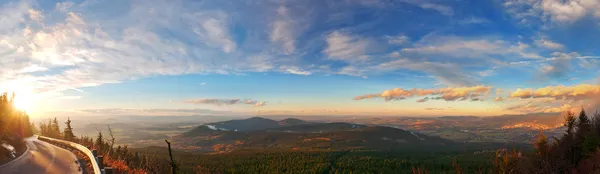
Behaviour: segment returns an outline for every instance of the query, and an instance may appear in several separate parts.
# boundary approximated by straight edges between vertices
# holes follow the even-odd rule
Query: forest
[[[14,94],[10,96],[6,93],[0,94],[0,161],[0,165],[11,160],[15,157],[20,155],[25,151],[26,147],[24,140],[25,137],[29,137],[33,135],[31,129],[31,124],[29,120],[29,116],[23,111],[16,109],[14,105],[14,98],[16,97]]]

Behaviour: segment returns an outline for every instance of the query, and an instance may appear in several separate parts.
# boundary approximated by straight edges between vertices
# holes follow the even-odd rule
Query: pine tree
[[[64,139],[69,141],[73,141],[75,138],[75,134],[74,136],[73,130],[71,126],[71,121],[69,117],[68,120],[65,122],[66,126],[66,127],[63,134],[64,134]]]
[[[600,114],[597,110],[593,117],[593,123],[594,131],[597,137],[600,137]]]
[[[101,152],[102,152],[104,143],[103,140],[103,136],[101,132],[102,131],[98,131],[98,133],[99,133],[95,143],[95,149],[96,149]]]
[[[582,109],[578,118],[577,127],[578,128],[577,131],[578,138],[580,138],[582,139],[585,135],[591,131],[591,122],[589,118],[585,112],[585,111],[582,107]]]
[[[55,117],[52,122],[51,127],[52,134],[54,137],[52,138],[62,138],[61,133],[58,121],[56,117]]]
[[[569,111],[568,111],[565,116],[565,122],[564,126],[566,127],[566,135],[562,137],[568,140],[566,141],[570,141],[571,140],[574,133],[574,128],[576,121],[575,117],[573,112]]]

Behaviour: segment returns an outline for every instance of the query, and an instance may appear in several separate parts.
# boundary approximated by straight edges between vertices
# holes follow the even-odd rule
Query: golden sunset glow
[[[15,80],[0,86],[0,91],[3,93],[7,93],[10,97],[14,97],[13,99],[13,103],[16,108],[24,111],[29,112],[33,110],[34,96],[33,90],[30,86],[30,84],[27,84],[26,81],[22,80]]]

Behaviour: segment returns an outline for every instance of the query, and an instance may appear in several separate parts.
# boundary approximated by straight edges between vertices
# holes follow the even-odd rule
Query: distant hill
[[[202,125],[194,129],[184,133],[184,136],[188,137],[192,136],[203,135],[207,132],[222,131],[234,131],[245,132],[264,129],[280,127],[281,125],[276,121],[264,118],[258,117],[253,117],[247,119],[237,120],[233,120],[211,123]]]
[[[176,148],[185,149],[191,151],[216,152],[226,152],[238,149],[260,149],[264,148],[294,150],[402,150],[417,149],[429,151],[435,151],[450,148],[458,149],[463,145],[455,142],[437,137],[428,136],[395,128],[379,126],[371,126],[339,122],[335,123],[312,123],[297,119],[286,119],[278,121],[257,117],[241,120],[233,120],[206,124],[177,136],[171,138]]]
[[[312,122],[308,122],[303,120],[292,118],[289,118],[279,121],[279,125],[285,126],[294,125],[309,124]]]

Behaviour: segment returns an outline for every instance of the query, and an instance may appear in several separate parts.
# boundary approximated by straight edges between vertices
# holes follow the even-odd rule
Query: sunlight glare
[[[16,81],[12,81],[2,84],[0,84],[0,93],[8,93],[9,97],[12,97],[13,92],[15,94],[14,99],[14,105],[17,109],[22,110],[28,112],[32,111],[33,107],[33,91],[31,87],[24,82],[26,81],[18,81],[14,80]]]

